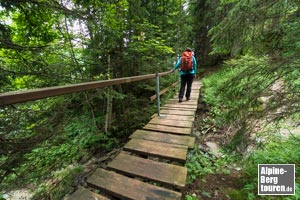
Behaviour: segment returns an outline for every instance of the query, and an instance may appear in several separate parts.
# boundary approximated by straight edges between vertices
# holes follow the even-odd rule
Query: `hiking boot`
[[[190,99],[190,97],[186,98],[186,101],[189,101]]]
[[[182,99],[179,99],[179,103],[183,102],[182,101]]]

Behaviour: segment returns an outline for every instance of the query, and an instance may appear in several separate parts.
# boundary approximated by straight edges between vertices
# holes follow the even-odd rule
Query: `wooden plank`
[[[132,138],[141,139],[159,142],[165,143],[182,145],[187,146],[190,148],[194,148],[195,138],[195,137],[186,136],[182,135],[176,135],[158,132],[152,131],[141,130],[137,130],[129,137]]]
[[[193,84],[192,87],[192,89],[199,89],[197,90],[201,89],[202,85],[198,84],[200,85]]]
[[[181,103],[180,101],[179,103],[178,98],[172,98],[174,99],[169,99],[167,103],[165,104],[169,103],[167,104],[173,104],[186,105],[190,105],[197,106],[198,104],[198,98],[193,98],[188,101],[186,101],[185,97]]]
[[[171,114],[176,115],[189,116],[193,116],[195,115],[195,111],[185,110],[177,110],[167,109],[163,109],[159,112],[162,114]]]
[[[190,95],[194,95],[198,96],[200,94],[200,90],[198,89],[193,89],[192,87]],[[177,91],[176,96],[177,98],[179,93]],[[185,96],[184,95],[184,97],[185,97]]]
[[[148,124],[144,126],[143,129],[148,130],[158,131],[161,132],[177,134],[182,135],[189,135],[191,132],[191,126],[190,128],[180,127],[175,127],[167,126],[156,124]]]
[[[201,83],[196,84],[198,83],[193,83],[192,86],[192,88],[199,89],[203,86],[202,85]]]
[[[160,118],[155,118],[150,121],[149,120],[149,124],[154,124],[170,126],[176,127],[180,127],[191,128],[193,126],[193,122],[189,121],[175,120]]]
[[[185,108],[175,107],[168,107],[162,106],[161,109],[171,110],[186,111],[194,111],[195,113],[196,109]]]
[[[192,86],[193,87],[199,87],[199,89],[202,85],[203,84],[199,81],[193,81]]]
[[[196,89],[194,89],[192,88],[190,95],[193,95],[198,96],[200,94],[200,90]],[[174,95],[177,97],[178,97],[179,93],[178,92]],[[185,96],[184,95],[184,97],[185,97]]]
[[[178,104],[183,106],[184,105],[188,106],[192,106],[194,107],[198,105],[198,98],[191,99],[187,101],[186,102],[186,98],[183,98],[183,101],[181,102],[178,101],[178,98],[172,98],[174,99],[169,99],[166,104],[170,104],[172,105],[176,104],[176,105]]]
[[[196,91],[191,90],[193,91],[191,91],[191,96],[199,97],[200,92]]]
[[[173,104],[175,105],[171,106],[162,106],[161,109],[177,110],[190,111],[195,111],[198,109],[196,108],[191,108],[184,106],[186,107],[180,107],[180,105]]]
[[[199,95],[200,91],[200,88],[196,87],[192,87],[191,90],[191,94],[196,93],[198,93]]]
[[[70,196],[65,199],[68,200],[108,200],[110,199],[106,197],[99,194],[97,194],[86,189],[82,187],[79,188]]]
[[[109,168],[125,174],[131,176],[135,176],[141,178],[147,179],[148,180],[157,181],[168,185],[173,186],[179,189],[183,189],[185,187],[187,172],[187,168],[180,166],[165,163],[151,160],[138,157],[127,154],[121,152],[108,166]]]
[[[184,101],[180,103],[180,105],[196,105],[197,107],[198,101],[197,99],[192,99],[188,101]],[[179,104],[178,100],[178,98],[171,98],[173,99],[169,99],[167,103],[172,104]]]
[[[99,168],[92,174],[92,176],[88,178],[87,183],[89,186],[94,187],[98,189],[102,189],[107,191],[113,195],[121,199],[140,200],[158,199],[173,200],[181,200],[181,193],[170,190],[160,187],[159,187],[146,183],[140,181],[135,179],[129,178],[125,176]]]
[[[192,105],[181,103],[177,102],[179,103],[171,103],[173,104],[168,103],[162,106],[167,107],[173,107],[182,108],[195,110],[197,109],[197,105]]]
[[[148,156],[156,156],[162,158],[164,158],[181,162],[185,162],[187,154],[188,147],[180,145],[163,143],[159,142],[149,141],[141,139],[132,139],[124,146],[124,150],[125,150]]]
[[[192,116],[186,116],[174,115],[170,115],[170,114],[158,116],[159,115],[155,114],[150,118],[157,118],[161,119],[160,118],[172,120],[177,120],[186,121],[190,121],[194,122],[194,117]]]
[[[184,101],[179,104],[186,104],[189,105],[187,104],[197,105],[198,101],[198,99],[191,99],[188,101]],[[178,101],[178,97],[174,98],[172,98],[167,101],[167,103],[180,103]]]

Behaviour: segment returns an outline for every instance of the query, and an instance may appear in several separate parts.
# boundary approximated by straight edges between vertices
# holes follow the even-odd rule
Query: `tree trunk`
[[[112,118],[112,97],[111,92],[112,88],[110,87],[108,87],[107,94],[107,99],[106,114],[105,127],[105,131],[106,133],[110,132],[111,128]],[[110,79],[111,67],[110,56],[108,53],[108,70],[107,74],[108,76],[108,80]]]

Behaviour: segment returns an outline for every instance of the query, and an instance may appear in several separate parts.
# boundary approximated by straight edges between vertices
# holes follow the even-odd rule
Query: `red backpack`
[[[193,67],[193,60],[192,55],[193,57],[193,52],[184,51],[182,54],[181,60],[181,64],[180,67],[181,71],[188,72],[192,71]]]

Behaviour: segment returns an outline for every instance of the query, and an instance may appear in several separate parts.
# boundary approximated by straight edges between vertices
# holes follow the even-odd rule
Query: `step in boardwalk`
[[[98,168],[86,181],[88,188],[80,188],[66,199],[72,200],[119,199],[146,200],[151,200],[155,199],[160,200],[179,200],[182,198],[181,191],[185,188],[187,173],[187,168],[183,166],[186,161],[188,149],[194,148],[195,139],[191,135],[201,85],[199,81],[194,81],[192,91],[191,100],[179,103],[177,98],[171,99],[161,107],[161,116],[153,115],[151,121],[140,130],[137,130],[129,137],[130,139],[123,149],[108,165],[106,169]],[[101,195],[91,191],[100,191]]]

